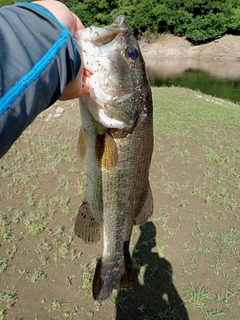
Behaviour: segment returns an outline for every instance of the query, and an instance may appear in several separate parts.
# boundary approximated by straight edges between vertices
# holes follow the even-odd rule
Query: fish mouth
[[[98,47],[109,43],[110,42],[117,36],[128,32],[128,28],[126,23],[126,19],[125,15],[121,15],[116,18],[112,24],[103,28],[94,26],[90,27],[90,35],[91,41],[94,45]]]
[[[115,39],[118,36],[122,34],[128,33],[128,29],[125,15],[119,15],[114,21],[111,25],[103,27],[91,26],[88,28],[81,30],[75,31],[73,36],[77,39],[81,38],[82,42],[83,41],[91,42],[94,46],[99,47],[103,46],[109,43]]]

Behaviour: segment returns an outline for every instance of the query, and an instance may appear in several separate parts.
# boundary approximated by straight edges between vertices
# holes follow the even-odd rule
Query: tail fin
[[[135,277],[133,269],[132,262],[129,252],[123,257],[116,256],[116,258],[114,261],[110,261],[100,258],[97,263],[94,276],[92,287],[93,299],[102,301],[106,300],[111,294],[114,289],[123,288],[133,288],[135,285]]]

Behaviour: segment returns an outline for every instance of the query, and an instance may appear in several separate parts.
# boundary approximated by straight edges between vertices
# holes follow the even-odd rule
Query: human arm
[[[44,0],[40,1],[35,1],[32,3],[38,4],[44,7],[48,10],[54,15],[57,20],[64,24],[69,31],[70,31],[72,35],[75,31],[84,29],[85,27],[77,16],[66,7],[63,3],[53,0]],[[79,69],[79,71],[75,79],[64,89],[63,93],[59,99],[60,100],[68,100],[72,99],[77,98],[84,95],[88,92],[88,83],[91,73],[86,70]]]
[[[28,4],[18,4],[11,6],[7,6],[0,9],[0,158],[4,155],[16,139],[20,136],[23,131],[35,118],[39,113],[47,108],[59,99],[65,100],[76,98],[88,92],[87,84],[88,73],[83,76],[80,56],[76,48],[72,34],[73,31],[83,27],[79,19],[71,13],[62,3],[53,1],[39,1],[39,2]]]

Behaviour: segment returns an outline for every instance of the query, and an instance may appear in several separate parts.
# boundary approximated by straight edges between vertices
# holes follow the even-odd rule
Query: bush
[[[221,13],[215,14],[211,13],[205,16],[197,16],[194,20],[193,18],[192,22],[186,31],[186,37],[191,41],[196,43],[205,42],[209,41],[215,38],[223,35],[227,30],[227,25],[228,19]]]
[[[11,5],[15,3],[16,2],[18,1],[12,0],[0,0],[0,8],[7,5]],[[31,0],[26,0],[23,2],[31,2]]]
[[[193,14],[193,17],[200,16],[205,16],[211,13],[215,14],[219,13],[223,13],[225,15],[223,16],[228,16],[232,14],[231,5],[231,1],[227,0],[183,0],[184,4],[184,9],[188,12]]]
[[[173,11],[164,4],[159,4],[155,9],[156,20],[155,21],[155,32],[159,32],[159,33],[167,31],[171,32],[171,30],[173,26],[171,20],[173,13]]]
[[[180,35],[184,35],[185,34],[187,29],[192,22],[192,15],[186,11],[185,11],[182,9],[177,10],[179,11],[173,12],[172,19],[171,18],[172,22],[173,29],[172,33]]]
[[[74,12],[81,20],[85,26],[86,27],[88,27],[92,25],[96,25],[107,24],[112,23],[112,20],[110,23],[109,18],[110,14],[112,10],[115,6],[114,5],[114,1],[111,2],[106,0],[100,0],[97,2],[94,0],[85,0],[81,2],[76,1],[71,2],[70,10]]]
[[[236,8],[238,9],[234,9],[234,13],[228,20],[228,28],[230,33],[237,34],[239,35],[240,33],[240,8]]]

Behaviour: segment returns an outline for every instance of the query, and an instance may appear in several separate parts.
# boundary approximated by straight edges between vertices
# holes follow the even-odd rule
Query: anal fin
[[[75,220],[74,233],[79,237],[86,243],[97,243],[100,239],[100,226],[91,215],[91,214],[88,202],[84,198],[79,208],[78,213]]]

